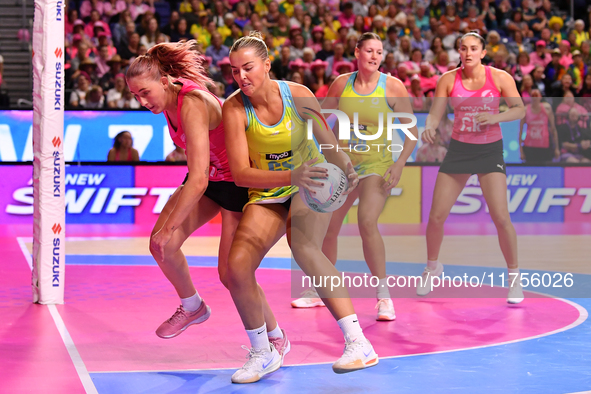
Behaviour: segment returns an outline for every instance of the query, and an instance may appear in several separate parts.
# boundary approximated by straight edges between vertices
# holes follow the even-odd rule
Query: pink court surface
[[[342,334],[326,308],[292,309],[289,302],[298,295],[287,244],[283,238],[264,260],[256,275],[282,328],[286,331],[293,346],[282,369],[253,385],[231,385],[229,376],[245,362],[247,339],[229,293],[219,282],[215,257],[220,226],[210,224],[196,232],[183,249],[188,257],[191,274],[202,297],[210,304],[213,313],[207,322],[191,327],[174,339],[162,340],[153,333],[157,326],[172,314],[179,303],[173,289],[147,251],[149,226],[68,225],[66,243],[66,304],[53,306],[31,304],[31,229],[27,226],[0,226],[1,261],[0,266],[0,393],[69,393],[322,392],[490,392],[573,393],[591,390],[591,329],[587,316],[591,281],[587,272],[591,247],[584,240],[591,231],[589,224],[517,224],[522,272],[571,274],[575,284],[569,289],[529,287],[524,302],[510,307],[505,300],[508,291],[498,283],[477,293],[437,289],[428,298],[418,298],[413,287],[392,289],[397,318],[394,322],[375,322],[375,298],[354,298],[354,305],[365,333],[381,358],[377,367],[345,375],[334,375],[330,366],[343,352]],[[493,225],[450,224],[446,229],[442,260],[452,275],[484,273],[496,277],[504,271]],[[388,274],[397,277],[420,275],[424,262],[424,227],[420,225],[391,225],[381,227],[387,247]],[[341,232],[338,268],[355,276],[366,272],[356,228],[345,226]]]

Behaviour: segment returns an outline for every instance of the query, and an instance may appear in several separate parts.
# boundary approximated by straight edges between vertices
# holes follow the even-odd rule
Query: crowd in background
[[[228,57],[231,46],[237,39],[253,30],[261,31],[269,50],[272,78],[293,81],[308,86],[317,97],[324,97],[336,76],[356,70],[354,52],[357,39],[363,32],[374,32],[383,40],[384,52],[381,71],[399,78],[407,87],[415,112],[427,112],[439,77],[459,64],[459,39],[465,32],[476,31],[485,37],[487,54],[482,63],[511,72],[526,105],[539,93],[555,110],[557,126],[568,122],[568,111],[573,108],[578,111],[584,138],[588,131],[591,106],[591,94],[591,9],[584,0],[574,0],[576,20],[571,18],[567,2],[544,0],[457,0],[445,3],[439,0],[427,2],[412,0],[358,0],[354,1],[298,0],[269,1],[265,0],[184,0],[178,3],[135,0],[84,0],[78,4],[71,2],[67,12],[66,28],[68,108],[106,108],[133,109],[141,107],[126,86],[124,74],[131,61],[158,43],[196,39],[215,82],[209,89],[223,99],[236,90]],[[429,156],[440,156],[440,152],[430,152]],[[447,138],[441,138],[443,148]]]

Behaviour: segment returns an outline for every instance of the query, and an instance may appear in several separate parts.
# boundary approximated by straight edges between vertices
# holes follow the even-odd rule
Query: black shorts
[[[506,167],[503,156],[503,144],[502,139],[495,142],[484,144],[477,144],[461,142],[454,139],[451,139],[448,151],[443,161],[439,171],[443,173],[456,174],[476,174],[498,172],[506,174]]]
[[[238,187],[235,183],[226,181],[209,181],[206,189],[204,195],[226,210],[236,212],[242,212],[244,206],[248,201],[248,188]],[[188,178],[188,173],[182,184],[184,185]]]
[[[543,148],[531,147],[523,146],[523,150],[525,157],[525,163],[538,163],[551,162],[554,157],[554,152],[552,148]]]

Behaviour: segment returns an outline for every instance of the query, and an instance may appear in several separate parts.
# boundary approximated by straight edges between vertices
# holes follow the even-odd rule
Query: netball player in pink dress
[[[221,212],[222,228],[218,258],[218,269],[221,281],[227,287],[227,263],[229,250],[237,226],[242,216],[242,210],[248,199],[248,189],[236,186],[232,178],[226,154],[221,100],[207,90],[206,85],[212,83],[203,66],[203,57],[195,48],[197,43],[193,40],[186,42],[157,44],[147,54],[136,58],[127,72],[126,77],[129,88],[141,104],[155,114],[165,113],[171,137],[176,144],[186,150],[188,173],[183,183],[170,198],[163,209],[153,229],[150,240],[150,251],[167,278],[171,282],[181,299],[181,305],[172,316],[158,327],[156,334],[162,338],[174,338],[191,325],[204,322],[210,316],[210,309],[198,293],[191,278],[186,258],[180,248],[186,239],[197,229]],[[263,296],[263,306],[268,326],[275,327],[277,323],[266,301]],[[283,346],[284,338],[269,338],[279,348]]]
[[[443,270],[443,266],[438,260],[444,232],[443,224],[470,176],[476,173],[493,221],[497,229],[500,246],[508,267],[510,288],[507,300],[510,304],[523,301],[523,293],[519,277],[517,254],[517,237],[509,215],[507,196],[506,171],[503,155],[502,133],[499,123],[522,119],[525,115],[524,106],[512,76],[504,71],[485,66],[480,62],[486,54],[484,38],[472,32],[462,36],[460,47],[461,66],[444,74],[437,83],[434,102],[427,120],[422,140],[433,144],[437,127],[445,110],[449,97],[454,111],[454,123],[452,137],[448,152],[440,168],[436,181],[426,234],[428,259],[427,266],[422,275],[422,281],[417,287],[417,295],[427,295],[432,289],[432,277],[439,276]],[[509,109],[502,113],[498,111],[501,96],[507,102]]]

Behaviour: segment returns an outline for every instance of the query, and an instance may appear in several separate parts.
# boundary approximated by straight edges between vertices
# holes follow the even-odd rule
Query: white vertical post
[[[43,304],[60,304],[64,302],[65,245],[65,198],[63,145],[64,131],[64,30],[65,10],[62,0],[35,0],[35,8],[33,33],[33,160],[34,214],[33,245],[33,266],[32,277],[33,301]]]

